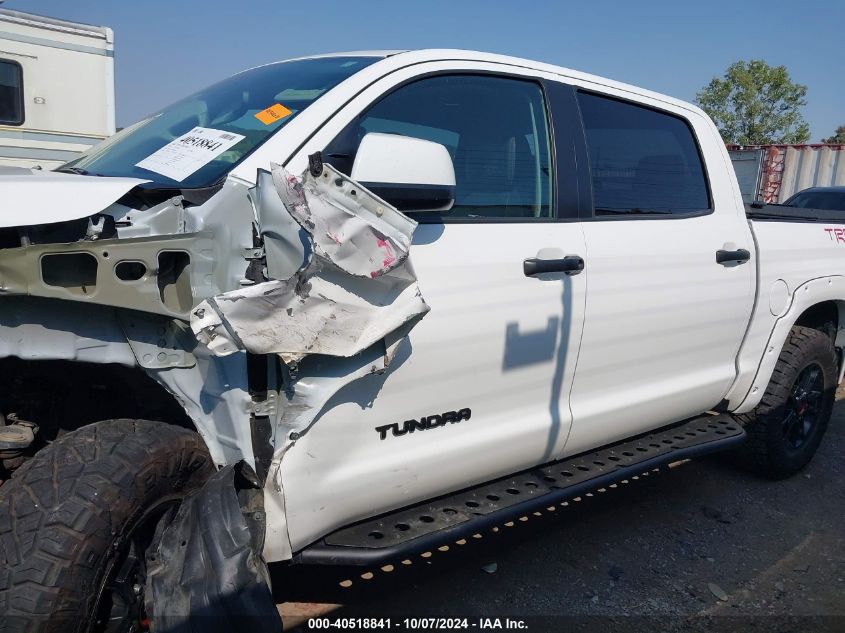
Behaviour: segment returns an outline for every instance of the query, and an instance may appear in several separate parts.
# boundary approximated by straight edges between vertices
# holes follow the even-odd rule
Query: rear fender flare
[[[732,412],[736,414],[747,413],[756,407],[761,400],[770,380],[779,356],[791,329],[802,315],[811,307],[824,302],[833,301],[839,304],[839,316],[835,344],[837,348],[845,348],[845,276],[827,276],[808,281],[795,289],[791,296],[788,311],[775,322],[769,337],[752,383],[743,400]],[[845,364],[841,355],[839,380],[842,380]]]

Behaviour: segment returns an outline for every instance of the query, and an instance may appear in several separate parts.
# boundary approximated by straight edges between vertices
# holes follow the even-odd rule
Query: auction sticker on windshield
[[[245,138],[244,136],[226,131],[202,127],[195,127],[189,132],[175,139],[135,165],[140,168],[157,173],[179,182],[191,175]]]

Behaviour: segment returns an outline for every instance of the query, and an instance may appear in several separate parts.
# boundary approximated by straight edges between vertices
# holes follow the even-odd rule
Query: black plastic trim
[[[342,528],[300,551],[293,559],[293,563],[325,565],[379,565],[424,552],[500,525],[515,518],[608,486],[674,462],[732,448],[745,441],[745,430],[728,415],[706,415],[667,428],[588,453],[526,471]],[[381,533],[378,540],[365,538],[389,525],[401,530],[392,534]],[[432,518],[428,523],[414,523],[409,517]],[[489,494],[489,490],[504,490],[505,494]],[[444,517],[446,509],[453,512]]]
[[[584,261],[580,256],[568,256],[561,259],[549,259],[529,258],[524,260],[523,265],[524,275],[531,277],[542,274],[547,273],[563,272],[568,273],[577,273],[583,271],[585,266]]]
[[[751,253],[747,249],[729,250],[720,250],[722,249],[716,251],[716,263],[720,264],[733,263],[744,263],[749,261],[751,257]]]
[[[558,221],[577,221],[591,210],[592,204],[591,188],[588,169],[579,169],[579,165],[586,165],[586,145],[575,88],[561,81],[545,79],[541,80],[548,104],[552,141],[552,149],[555,168],[555,216]]]
[[[401,183],[367,182],[362,180],[361,184],[376,195],[392,205],[402,209],[405,213],[445,206],[454,200],[455,187],[451,185],[444,185]]]

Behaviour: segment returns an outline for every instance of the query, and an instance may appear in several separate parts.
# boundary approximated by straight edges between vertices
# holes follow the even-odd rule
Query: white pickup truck
[[[270,64],[240,73],[135,124],[53,173],[7,171],[0,175],[0,414],[0,458],[8,478],[0,493],[0,631],[166,631],[168,617],[237,612],[224,587],[267,589],[266,563],[361,565],[363,570],[413,557],[682,459],[723,449],[770,477],[786,477],[807,466],[824,434],[842,372],[845,332],[845,217],[799,209],[744,207],[727,151],[710,119],[692,104],[549,64],[458,50],[338,54]]]

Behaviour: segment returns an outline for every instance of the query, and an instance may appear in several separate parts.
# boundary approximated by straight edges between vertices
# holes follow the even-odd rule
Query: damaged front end
[[[27,197],[37,198],[39,176],[16,176],[14,203],[0,229],[0,358],[67,361],[139,368],[172,396],[200,433],[219,469],[243,462],[265,494],[248,512],[236,513],[243,525],[197,520],[196,504],[208,499],[205,489],[189,500],[159,544],[165,550],[176,533],[187,539],[203,526],[204,538],[214,538],[213,529],[252,533],[247,549],[269,561],[288,560],[292,554],[286,527],[280,465],[286,451],[313,424],[331,395],[354,380],[386,369],[399,343],[428,310],[408,256],[415,222],[320,159],[318,153],[300,178],[277,166],[258,173],[254,186],[232,178],[205,192],[148,192],[127,181],[91,197],[63,215],[55,213],[55,199],[40,204],[41,212],[27,211]],[[168,557],[179,569],[160,566],[150,579],[177,578],[195,563],[188,554]],[[110,178],[80,180],[93,191]],[[245,517],[266,513],[266,521],[247,525]],[[25,217],[33,221],[21,227],[14,219]]]

